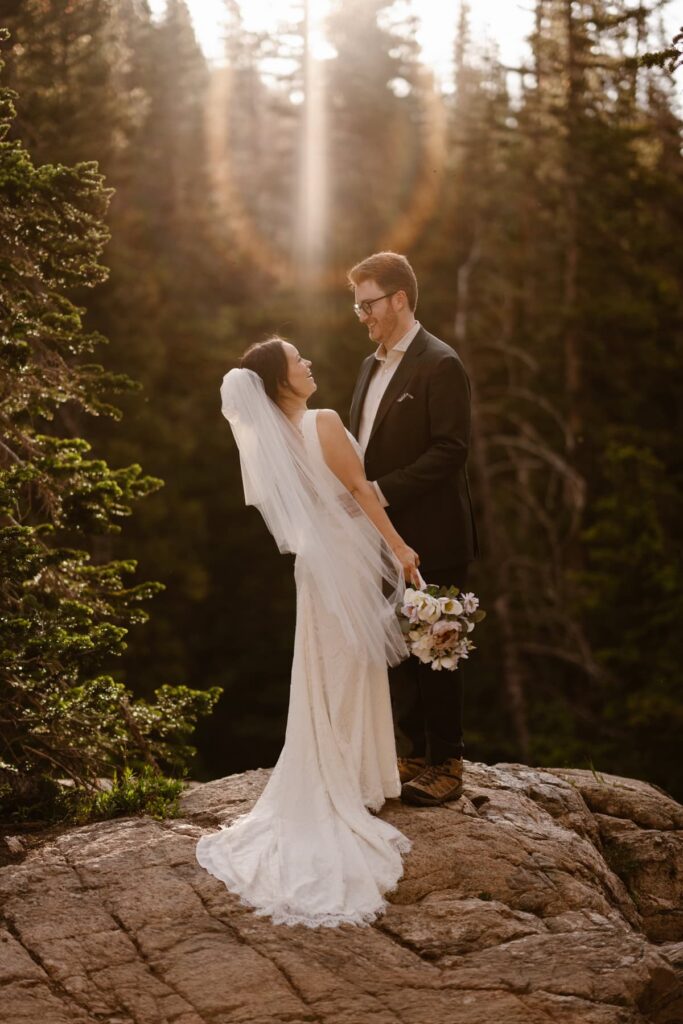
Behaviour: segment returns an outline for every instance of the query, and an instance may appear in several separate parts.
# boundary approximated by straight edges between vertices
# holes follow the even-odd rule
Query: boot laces
[[[444,774],[439,768],[438,766],[430,765],[425,768],[424,772],[420,774],[419,783],[429,785],[438,780],[439,777]]]

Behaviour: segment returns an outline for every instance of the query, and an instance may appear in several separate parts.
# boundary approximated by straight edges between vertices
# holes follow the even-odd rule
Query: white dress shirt
[[[358,440],[363,453],[365,453],[379,406],[390,381],[395,373],[406,351],[420,329],[420,323],[416,321],[398,343],[387,352],[383,345],[379,345],[375,353],[375,359],[382,365],[375,369],[367,389],[361,412]],[[373,483],[381,502],[385,508],[388,504],[377,483]]]

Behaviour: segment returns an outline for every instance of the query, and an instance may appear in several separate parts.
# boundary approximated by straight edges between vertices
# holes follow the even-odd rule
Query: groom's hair
[[[239,362],[240,368],[249,369],[257,373],[263,381],[266,394],[271,400],[277,404],[279,395],[279,389],[288,385],[288,367],[287,358],[283,344],[283,339],[278,336],[274,336],[264,341],[254,343],[245,351]]]
[[[383,292],[389,292],[403,290],[407,297],[410,308],[414,312],[417,306],[418,288],[416,276],[406,256],[391,252],[381,252],[372,255],[361,261],[348,271],[347,276],[351,288],[368,280],[373,280],[381,287]]]

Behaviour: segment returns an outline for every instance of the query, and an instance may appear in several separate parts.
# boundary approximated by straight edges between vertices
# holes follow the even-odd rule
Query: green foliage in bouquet
[[[433,597],[447,597],[456,598],[461,593],[460,588],[453,586],[440,586],[432,584],[426,586],[425,591]],[[468,613],[468,618],[476,624],[484,620],[487,614],[483,609],[478,609],[473,612]]]
[[[80,358],[106,339],[85,329],[82,310],[67,297],[74,289],[93,286],[105,279],[107,270],[97,262],[109,235],[102,221],[111,195],[94,163],[34,166],[22,143],[7,141],[15,94],[0,88],[0,420],[3,426],[0,441],[0,814],[16,819],[94,813],[118,806],[161,808],[176,792],[174,780],[164,780],[163,771],[181,772],[194,751],[187,741],[199,716],[208,714],[221,693],[217,686],[203,692],[165,685],[155,691],[155,703],[132,699],[124,684],[105,671],[110,659],[125,650],[128,627],[149,618],[140,605],[163,587],[158,583],[124,584],[124,577],[137,568],[134,559],[95,564],[81,544],[121,530],[120,520],[131,514],[131,503],[157,490],[163,481],[143,474],[139,464],[113,470],[101,459],[89,458],[90,444],[79,437],[58,437],[56,421],[68,427],[76,411],[120,419],[120,411],[105,401],[105,392],[133,390],[136,382]],[[104,795],[99,781],[114,774],[114,787]],[[134,781],[130,769],[144,766],[145,774]],[[72,781],[67,799],[60,779]]]

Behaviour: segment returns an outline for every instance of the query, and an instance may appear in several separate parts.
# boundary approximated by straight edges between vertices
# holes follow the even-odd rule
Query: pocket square
[[[396,401],[400,403],[406,399],[413,399],[414,397],[413,395],[408,392],[404,392]]]

